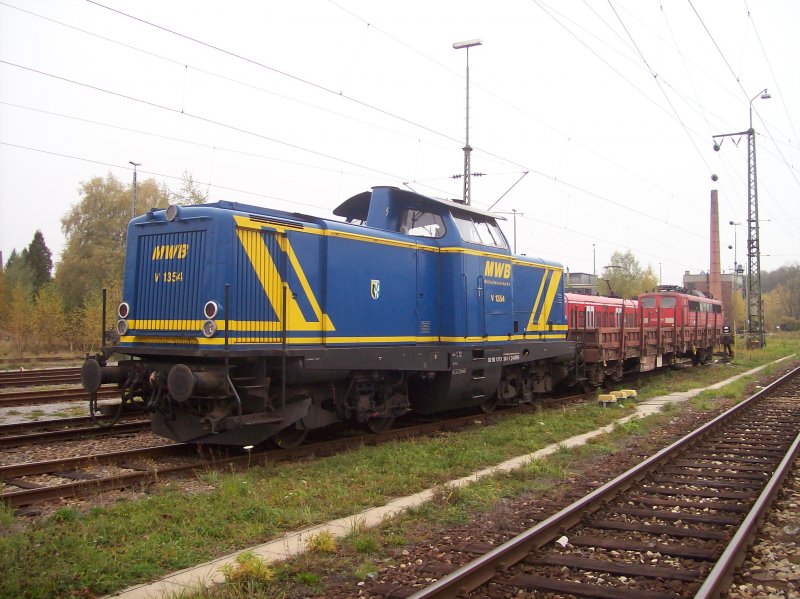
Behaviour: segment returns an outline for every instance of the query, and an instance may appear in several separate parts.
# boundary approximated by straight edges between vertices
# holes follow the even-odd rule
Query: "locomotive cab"
[[[715,347],[719,345],[725,320],[721,301],[708,297],[697,291],[690,292],[679,287],[671,286],[663,286],[651,293],[646,293],[639,296],[643,325],[653,327],[658,331],[659,338],[668,338],[672,340],[674,349],[671,358],[691,360],[694,365],[708,362],[712,359]]]

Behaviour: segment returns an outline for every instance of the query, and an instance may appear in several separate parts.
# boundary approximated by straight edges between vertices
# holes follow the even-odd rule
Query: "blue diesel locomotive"
[[[103,354],[120,353],[130,358],[108,367],[102,356],[88,359],[83,368],[83,386],[93,395],[102,383],[118,382],[124,398],[141,397],[151,414],[154,432],[181,442],[247,445],[270,439],[285,447],[301,443],[308,431],[342,421],[362,422],[374,431],[388,428],[396,417],[410,410],[424,414],[476,406],[488,411],[496,405],[528,401],[570,377],[576,360],[576,342],[568,340],[562,266],[552,262],[512,254],[493,214],[455,202],[439,200],[392,187],[379,187],[348,199],[333,212],[344,222],[229,202],[153,210],[129,223],[122,303],[118,308],[117,339]]]

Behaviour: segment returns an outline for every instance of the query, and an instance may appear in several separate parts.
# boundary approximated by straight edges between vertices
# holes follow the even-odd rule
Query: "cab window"
[[[438,214],[416,210],[408,209],[403,212],[401,216],[399,228],[400,232],[409,236],[431,238],[442,238],[445,234],[445,229],[444,224],[441,218]]]
[[[656,298],[654,297],[645,297],[641,299],[641,305],[645,308],[654,308],[656,303]]]
[[[660,306],[663,308],[674,308],[676,304],[676,298],[671,296],[662,296],[661,299]]]
[[[506,248],[508,247],[501,231],[493,219],[479,215],[462,213],[460,214],[454,213],[453,217],[456,223],[457,228],[462,238],[465,242],[501,248]]]

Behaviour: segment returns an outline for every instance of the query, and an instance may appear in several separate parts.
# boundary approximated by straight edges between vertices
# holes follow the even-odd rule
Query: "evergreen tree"
[[[27,249],[27,253],[25,257],[25,261],[31,273],[33,293],[37,293],[46,284],[52,280],[51,273],[53,265],[52,258],[52,253],[45,243],[43,235],[40,230],[36,230],[33,239]]]

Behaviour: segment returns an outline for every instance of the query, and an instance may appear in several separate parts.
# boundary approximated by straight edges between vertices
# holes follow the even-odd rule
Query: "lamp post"
[[[135,218],[136,203],[137,189],[137,167],[141,165],[141,163],[137,163],[133,161],[129,161],[129,164],[133,165],[134,169],[133,178],[132,205],[132,214],[131,218]]]
[[[742,226],[742,223],[730,220],[728,224],[734,227],[734,243],[733,247],[734,255],[734,265],[732,281],[731,304],[731,321],[733,324],[733,330],[735,335],[735,330],[736,315],[735,308],[736,280],[740,271],[741,267],[738,263],[738,226]]]
[[[737,261],[738,253],[738,249],[737,234],[738,230],[737,227],[743,223],[731,221],[730,219],[729,224],[734,227],[734,244],[733,248],[734,252],[734,271],[736,271],[738,263]]]
[[[764,332],[763,306],[761,296],[760,273],[760,257],[758,211],[756,158],[755,145],[755,133],[752,123],[752,104],[757,99],[771,99],[770,95],[766,88],[750,99],[749,104],[749,127],[748,131],[716,135],[712,136],[715,141],[714,150],[719,152],[723,138],[748,135],[748,236],[747,249],[748,263],[746,296],[747,314],[745,332],[747,339],[747,346],[763,347],[765,343]]]
[[[463,201],[465,205],[470,205],[470,179],[471,175],[470,156],[472,149],[469,144],[469,48],[482,45],[481,39],[473,39],[465,41],[453,43],[453,49],[466,49],[466,139],[464,149],[464,166]]]

